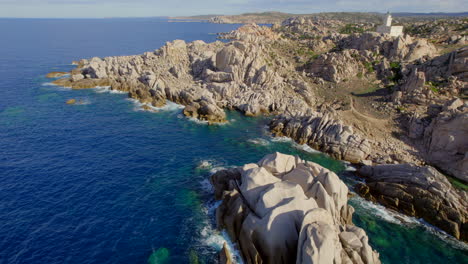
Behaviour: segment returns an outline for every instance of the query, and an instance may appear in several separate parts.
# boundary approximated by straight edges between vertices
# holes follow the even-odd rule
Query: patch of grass
[[[368,86],[361,89],[360,88],[358,92],[352,93],[355,95],[360,95],[372,93],[378,90],[379,88],[379,86],[377,85],[370,85]]]
[[[440,93],[440,90],[437,83],[429,81],[425,83],[429,88],[431,91],[437,94]]]
[[[401,113],[407,112],[405,111],[408,110],[404,107],[400,105],[401,106],[397,106],[397,110]]]
[[[449,180],[453,187],[464,191],[468,191],[468,184],[458,179],[453,177],[447,176],[448,180]]]
[[[373,73],[374,71],[373,64],[369,62],[365,62],[364,64],[365,70],[366,68],[367,73]]]
[[[360,71],[357,75],[358,78],[361,79],[363,78],[363,73],[361,72]]]

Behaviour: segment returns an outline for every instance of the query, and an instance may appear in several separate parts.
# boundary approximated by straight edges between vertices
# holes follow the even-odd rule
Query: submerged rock
[[[68,74],[68,72],[51,72],[47,74],[46,77],[49,78],[58,78],[64,76]]]
[[[297,157],[278,153],[266,156],[256,164],[248,164],[238,168],[220,171],[213,175],[211,180],[215,190],[215,198],[223,201],[216,211],[218,227],[226,229],[232,240],[238,244],[244,260],[249,263],[380,263],[378,253],[372,250],[368,243],[368,238],[364,230],[353,225],[352,220],[353,208],[347,204],[348,188],[334,173],[312,162],[304,161]]]
[[[358,172],[366,178],[366,183],[361,183],[357,185],[357,191],[367,199],[381,203],[387,207],[400,211],[410,216],[421,217],[430,223],[457,238],[466,241],[468,240],[468,196],[466,192],[457,190],[452,186],[446,177],[430,166],[421,167],[409,164],[400,164],[396,165],[363,166]]]

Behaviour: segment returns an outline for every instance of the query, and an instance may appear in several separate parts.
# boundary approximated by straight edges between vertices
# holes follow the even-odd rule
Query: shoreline
[[[338,72],[323,72],[324,67],[314,68],[313,64],[326,65],[342,61],[353,64],[358,57],[367,60],[367,56],[374,56],[363,50],[357,50],[353,47],[362,41],[381,41],[384,45],[401,39],[383,38],[367,33],[360,35],[344,36],[342,49],[318,55],[311,63],[312,67],[310,72],[305,71],[301,74],[291,69],[293,65],[287,58],[272,54],[279,51],[275,45],[286,45],[290,43],[281,39],[275,29],[253,25],[248,25],[222,36],[235,40],[228,43],[215,42],[207,44],[201,41],[189,43],[178,40],[168,43],[156,51],[134,56],[98,58],[80,61],[76,69],[72,70],[69,79],[59,79],[55,83],[59,85],[69,85],[74,89],[90,88],[94,86],[108,85],[114,89],[129,93],[130,98],[138,100],[143,104],[150,104],[155,107],[162,107],[166,100],[185,106],[184,115],[212,124],[226,121],[225,109],[236,110],[247,116],[268,115],[272,117],[269,131],[278,136],[287,136],[300,145],[305,144],[326,153],[339,160],[345,160],[362,165],[382,164],[415,163],[420,159],[421,151],[415,150],[415,156],[407,155],[402,158],[393,158],[407,149],[398,149],[404,141],[393,138],[385,138],[386,134],[380,135],[385,141],[380,142],[378,137],[368,137],[374,133],[361,128],[362,124],[373,124],[377,130],[383,121],[360,112],[352,99],[348,109],[328,103],[317,102],[317,90],[331,83],[348,82],[346,77],[357,73],[352,70],[344,76],[340,76]],[[465,204],[454,206],[462,194],[444,183],[443,188],[449,188],[452,193],[448,202],[450,208],[445,210],[461,210],[454,226],[452,216],[443,218],[444,223],[434,222],[453,235],[463,240],[466,233],[463,229]],[[415,59],[414,54],[434,57],[432,47],[428,42],[418,52],[398,55]],[[382,66],[374,65],[375,74],[394,74],[392,65]],[[447,105],[451,110],[450,114],[457,116],[464,103],[455,106]],[[408,83],[412,82],[414,68],[409,64],[409,74],[402,79]],[[344,118],[359,113],[352,124]],[[379,202],[396,199],[391,193]],[[416,202],[413,212],[425,207]],[[413,39],[405,37],[408,46],[413,45]],[[447,56],[438,56],[432,60],[445,60]],[[290,20],[291,25],[305,22]],[[384,54],[379,58],[386,60],[389,55]],[[381,183],[391,187],[391,177],[389,182]],[[429,131],[436,131],[437,127],[431,127]],[[452,57],[462,53],[456,51]],[[394,207],[398,209],[398,198]],[[401,90],[406,89],[403,83]],[[399,144],[395,149],[395,141]],[[374,70],[367,75],[374,74]],[[424,165],[423,161],[417,165]],[[435,196],[431,199],[440,199]]]

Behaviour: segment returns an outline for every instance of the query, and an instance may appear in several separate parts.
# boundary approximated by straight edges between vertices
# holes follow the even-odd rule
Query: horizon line
[[[356,11],[343,11],[323,12],[301,13],[290,13],[278,11],[261,11],[259,12],[246,12],[235,14],[209,14],[189,15],[185,15],[171,16],[167,15],[155,16],[126,16],[104,17],[0,17],[0,19],[134,19],[155,18],[168,19],[181,17],[186,18],[201,16],[237,16],[247,14],[277,13],[280,13],[290,15],[309,15],[325,13],[362,13],[373,14],[371,13],[380,14],[384,14],[387,12],[369,11],[364,11],[360,12]],[[468,15],[468,11],[463,11],[461,12],[390,12],[393,14],[412,14],[416,15],[447,14],[451,14]]]

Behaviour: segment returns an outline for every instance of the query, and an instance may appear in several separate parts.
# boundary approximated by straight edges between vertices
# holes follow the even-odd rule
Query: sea
[[[351,166],[286,138],[273,138],[267,129],[268,117],[245,117],[234,111],[227,113],[229,122],[223,125],[210,125],[183,117],[180,105],[168,102],[167,106],[147,111],[125,94],[113,92],[106,88],[74,90],[52,85],[46,74],[52,71],[68,71],[74,68],[72,61],[84,58],[139,54],[157,49],[173,39],[216,41],[216,33],[230,31],[240,26],[197,22],[187,23],[172,23],[164,19],[148,18],[144,19],[0,19],[0,263],[81,263],[217,263],[217,253],[225,242],[234,253],[237,262],[242,263],[235,245],[230,242],[226,233],[215,227],[215,211],[219,203],[213,199],[213,191],[209,182],[210,175],[220,169],[256,162],[265,155],[277,151],[300,156],[304,159],[316,162],[336,172],[351,188],[358,180]],[[379,251],[382,263],[444,263],[468,263],[468,247],[421,220],[404,216],[354,196],[349,201],[355,208],[354,223],[366,230],[373,248]],[[74,105],[65,104],[70,98],[79,102]]]

